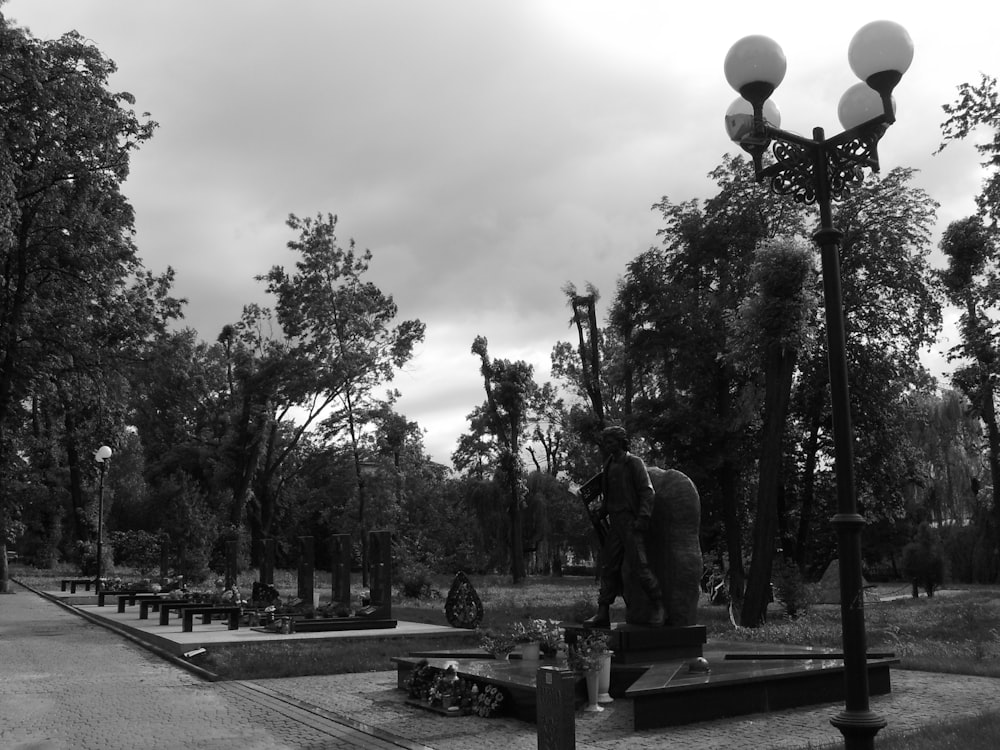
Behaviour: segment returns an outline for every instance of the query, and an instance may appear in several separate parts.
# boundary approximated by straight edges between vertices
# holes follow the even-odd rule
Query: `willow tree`
[[[956,385],[970,400],[975,411],[983,421],[987,431],[989,464],[992,477],[994,527],[1000,531],[1000,433],[995,402],[995,384],[1000,375],[997,341],[1000,329],[990,313],[1000,300],[1000,246],[979,217],[969,217],[949,224],[942,237],[939,247],[948,259],[948,266],[940,275],[946,293],[950,301],[963,311],[960,320],[961,342],[952,349],[950,357],[964,359],[968,364],[958,369],[953,377]]]

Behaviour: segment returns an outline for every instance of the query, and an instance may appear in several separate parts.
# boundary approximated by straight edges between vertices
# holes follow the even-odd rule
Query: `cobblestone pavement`
[[[117,635],[23,589],[0,600],[0,750],[114,750],[118,748],[217,750],[233,748],[318,750],[340,748],[432,750],[537,750],[535,726],[511,719],[446,718],[405,705],[394,671],[239,682],[206,682]],[[656,730],[633,731],[630,702],[618,699],[599,714],[578,713],[576,723],[576,747],[585,750],[643,750],[655,748],[714,750],[737,746],[794,750],[842,746],[843,740],[828,721],[843,705],[832,704]],[[973,716],[1000,706],[1000,680],[893,670],[891,695],[872,697],[872,709],[890,722],[883,734],[909,732],[953,716]]]

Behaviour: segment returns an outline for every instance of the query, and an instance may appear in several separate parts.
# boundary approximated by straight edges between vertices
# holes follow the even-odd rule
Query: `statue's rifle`
[[[600,518],[591,512],[590,506],[593,501],[600,499],[603,493],[603,472],[599,472],[580,487],[577,492],[584,505],[587,514],[597,535],[600,546],[603,548],[608,532],[609,526],[607,518]]]

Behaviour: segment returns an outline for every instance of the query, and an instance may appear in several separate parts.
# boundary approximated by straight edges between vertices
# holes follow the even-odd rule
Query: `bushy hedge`
[[[114,564],[122,566],[135,568],[141,575],[145,576],[158,569],[160,563],[162,542],[159,536],[147,531],[131,530],[129,531],[114,531],[109,534],[109,539],[114,551]]]

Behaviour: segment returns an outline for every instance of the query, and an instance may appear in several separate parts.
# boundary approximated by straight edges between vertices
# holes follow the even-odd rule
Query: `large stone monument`
[[[700,545],[700,497],[694,484],[687,475],[677,470],[649,467],[648,472],[655,492],[653,512],[648,538],[647,552],[650,566],[662,586],[667,627],[683,627],[697,625],[697,612],[703,563]],[[622,571],[627,623],[643,623],[648,621],[651,604],[635,575],[631,575],[626,561]]]

